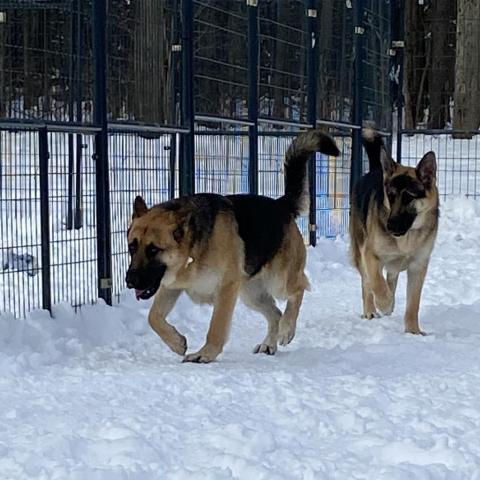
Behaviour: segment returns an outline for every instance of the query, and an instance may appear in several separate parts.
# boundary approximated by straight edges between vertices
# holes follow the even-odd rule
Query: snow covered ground
[[[105,480],[193,479],[197,480],[260,479],[480,479],[480,203],[456,198],[443,205],[439,238],[424,291],[421,320],[428,337],[404,335],[402,317],[405,301],[405,278],[400,282],[398,308],[392,317],[369,321],[361,319],[359,275],[349,266],[346,240],[322,240],[317,249],[309,251],[308,272],[314,289],[306,297],[300,317],[298,332],[292,344],[272,357],[251,354],[251,349],[264,335],[266,321],[240,304],[236,311],[230,341],[217,362],[207,365],[184,364],[148,328],[146,318],[149,302],[134,302],[131,292],[125,292],[120,306],[86,306],[76,315],[68,306],[56,306],[53,319],[43,312],[32,312],[26,320],[0,316],[0,479]],[[190,351],[200,346],[208,325],[210,308],[193,305],[183,298],[170,319],[188,339]]]

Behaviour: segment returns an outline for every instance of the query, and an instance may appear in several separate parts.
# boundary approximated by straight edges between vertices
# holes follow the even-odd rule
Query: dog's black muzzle
[[[137,300],[145,300],[151,298],[157,291],[160,285],[166,270],[166,265],[162,263],[144,270],[134,270],[130,268],[127,272],[125,280],[128,288],[131,289],[135,289],[135,292]]]

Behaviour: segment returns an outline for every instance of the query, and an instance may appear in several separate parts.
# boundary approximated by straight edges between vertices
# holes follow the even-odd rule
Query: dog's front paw
[[[369,312],[364,312],[361,316],[361,318],[365,319],[370,320],[374,318],[380,318],[381,315],[376,311],[373,311]]]
[[[197,352],[185,355],[183,361],[183,362],[202,363],[209,363],[215,360],[221,351],[217,348],[205,345]]]
[[[176,332],[176,335],[173,335],[169,340],[167,344],[171,350],[181,356],[185,355],[185,354],[187,350],[187,341],[186,337]]]
[[[269,345],[265,343],[261,343],[261,344],[256,345],[253,350],[253,354],[262,353],[269,355],[273,355],[275,354],[277,350],[277,346],[276,344],[272,345]]]
[[[405,333],[407,333],[415,335],[427,336],[428,334],[418,328],[405,327]]]
[[[391,315],[393,311],[394,305],[394,297],[391,292],[387,292],[382,295],[374,295],[375,306],[382,314],[387,315]]]
[[[295,336],[296,330],[296,326],[291,324],[291,322],[287,321],[283,316],[281,320],[280,319],[278,338],[278,343],[282,346],[286,346],[292,341]]]

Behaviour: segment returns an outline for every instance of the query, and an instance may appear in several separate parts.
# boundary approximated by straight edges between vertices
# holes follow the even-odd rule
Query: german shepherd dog
[[[350,231],[353,262],[362,278],[363,318],[371,319],[378,316],[377,311],[389,316],[394,310],[395,294],[399,272],[407,270],[407,304],[405,316],[405,332],[415,334],[424,334],[419,326],[418,315],[421,293],[429,262],[437,234],[439,213],[439,201],[436,183],[436,158],[433,152],[427,152],[415,168],[403,166],[393,161],[386,151],[382,138],[371,129],[365,129],[363,133],[364,144],[369,160],[369,172],[358,181],[353,191],[350,221]],[[386,280],[383,273],[386,269]]]
[[[187,340],[166,319],[181,293],[185,291],[194,302],[212,304],[214,308],[205,344],[198,352],[186,355],[183,361],[205,363],[213,361],[222,351],[226,342],[237,297],[240,296],[246,305],[264,315],[268,323],[268,331],[264,340],[254,348],[254,353],[275,354],[278,342],[284,347],[294,338],[297,320],[304,293],[309,284],[304,272],[306,249],[295,219],[303,211],[306,198],[307,161],[312,153],[317,151],[336,156],[339,152],[332,138],[314,130],[299,135],[293,142],[286,153],[285,168],[285,194],[276,200],[258,195],[234,195],[198,194],[179,198],[148,208],[141,196],[135,199],[132,221],[127,235],[131,262],[126,275],[127,288],[135,289],[137,299],[147,299],[155,295],[149,315],[149,322],[152,328],[173,351],[183,356],[187,349]],[[287,300],[286,310],[282,313],[276,305],[275,298]]]

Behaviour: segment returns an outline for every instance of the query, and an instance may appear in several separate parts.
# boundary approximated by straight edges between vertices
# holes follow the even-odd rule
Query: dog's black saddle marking
[[[264,265],[273,258],[281,246],[285,233],[285,227],[293,218],[288,209],[283,202],[262,196],[254,195],[231,195],[227,197],[232,203],[239,230],[239,234],[245,245],[245,269],[248,275],[252,276],[258,273]]]

